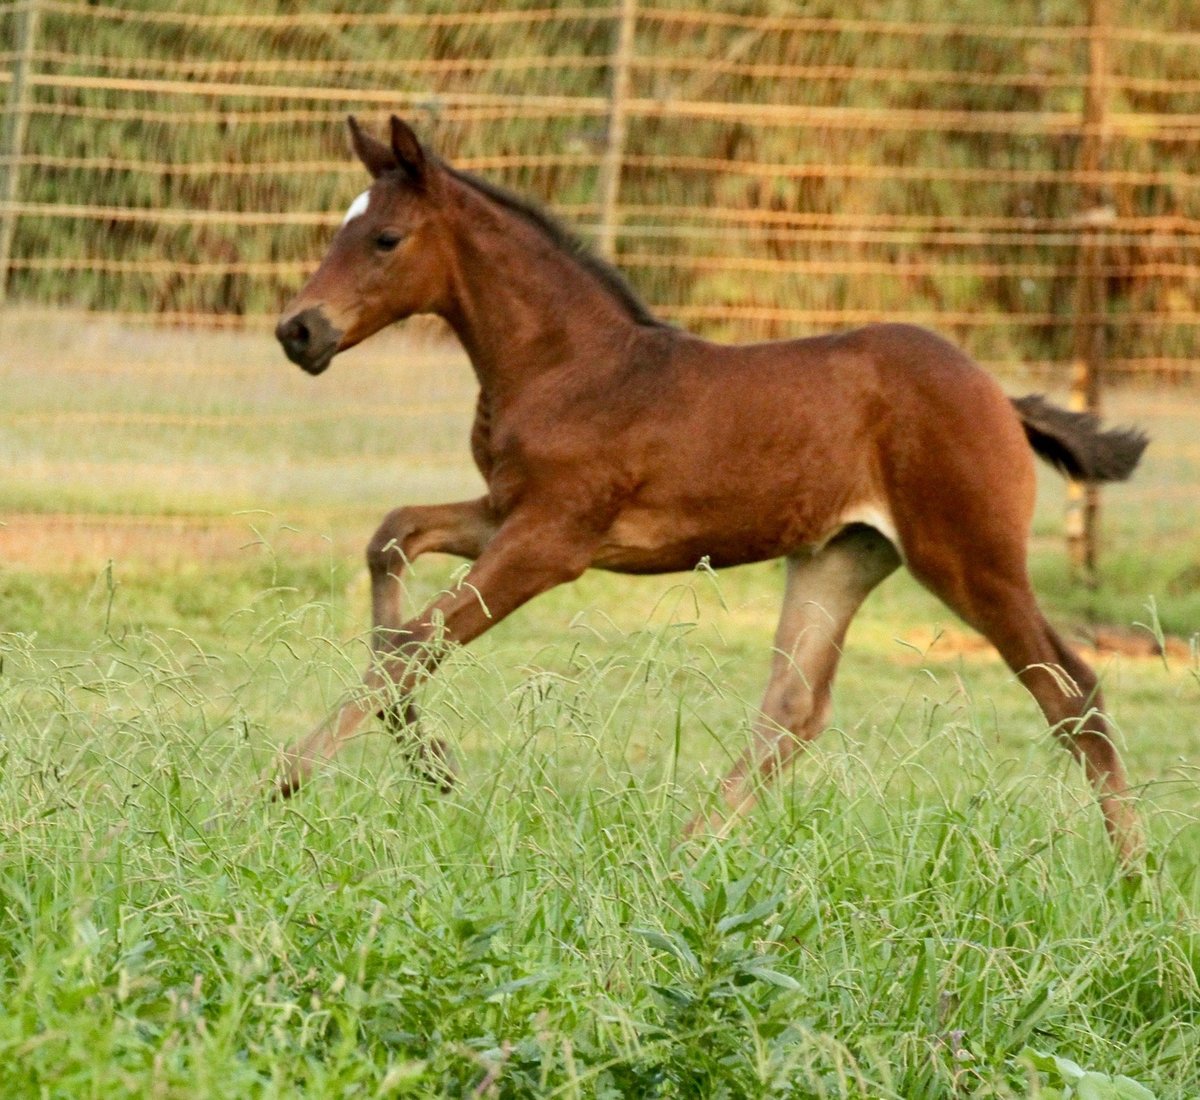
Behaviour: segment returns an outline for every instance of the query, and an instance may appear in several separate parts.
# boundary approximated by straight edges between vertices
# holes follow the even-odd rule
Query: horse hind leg
[[[870,526],[852,525],[815,553],[789,556],[784,602],[775,640],[770,676],[758,717],[753,726],[751,745],[721,783],[723,810],[694,818],[686,830],[690,835],[706,828],[720,832],[729,819],[752,808],[762,783],[770,780],[804,744],[814,739],[824,729],[830,713],[832,685],[848,625],[870,591],[899,566],[900,559],[892,544]]]
[[[958,560],[970,562],[970,568],[929,568],[928,562],[913,568],[914,574],[972,626],[979,630],[995,647],[1038,704],[1054,734],[1083,765],[1099,803],[1108,833],[1120,860],[1126,867],[1136,864],[1144,848],[1137,817],[1129,799],[1125,772],[1104,711],[1104,701],[1095,672],[1070,648],[1044,618],[1027,579],[1023,552],[989,553],[977,542]]]
[[[1085,772],[1096,794],[1109,835],[1123,864],[1132,867],[1144,854],[1144,844],[1136,814],[1130,802],[1125,770],[1111,733],[1097,676],[1088,664],[1043,620],[1043,626],[1058,655],[1058,665],[1066,673],[1068,688],[1065,694],[1077,704],[1068,708],[1068,716],[1053,726],[1055,734],[1062,739],[1072,755],[1084,765]]]

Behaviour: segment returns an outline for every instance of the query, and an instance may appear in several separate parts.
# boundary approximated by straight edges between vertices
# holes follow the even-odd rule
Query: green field
[[[1200,457],[1195,394],[1122,390],[1109,398],[1114,417],[1144,424],[1156,439],[1135,482],[1107,491],[1103,586],[1094,594],[1069,586],[1059,537],[1062,484],[1045,475],[1034,539],[1034,572],[1053,618],[1084,642],[1096,629],[1139,651],[1163,633],[1164,655],[1094,651],[1152,840],[1147,872],[1136,885],[1119,877],[1084,783],[1009,672],[930,596],[899,576],[877,591],[852,629],[831,730],[726,838],[678,839],[744,741],[765,673],[783,573],[778,565],[639,580],[594,574],[544,597],[453,658],[423,693],[428,731],[455,744],[464,781],[444,798],[415,783],[396,748],[375,725],[295,801],[272,805],[249,793],[279,747],[301,734],[362,672],[368,599],[360,549],[391,505],[471,495],[479,485],[465,458],[472,380],[456,349],[435,341],[384,336],[311,380],[286,363],[266,335],[58,328],[8,314],[0,324],[0,1024],[0,1097],[482,1096],[1121,1097],[1186,1097],[1200,1096],[1200,550]],[[455,579],[458,563],[432,557],[419,562],[409,589],[414,603]],[[1096,1074],[1073,1092],[1026,1048],[1072,1060]]]

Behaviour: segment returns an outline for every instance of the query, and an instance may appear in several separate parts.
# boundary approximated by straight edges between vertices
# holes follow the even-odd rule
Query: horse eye
[[[377,249],[382,252],[389,252],[395,249],[402,239],[402,234],[392,231],[385,231],[376,236],[374,243]]]

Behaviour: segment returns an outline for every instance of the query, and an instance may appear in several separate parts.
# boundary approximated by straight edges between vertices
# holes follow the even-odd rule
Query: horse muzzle
[[[320,307],[311,307],[281,318],[274,332],[288,358],[308,373],[315,376],[324,371],[338,350],[343,336],[342,331],[334,327]]]

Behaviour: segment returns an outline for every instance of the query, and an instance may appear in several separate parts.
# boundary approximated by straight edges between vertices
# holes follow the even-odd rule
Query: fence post
[[[1106,347],[1106,293],[1104,225],[1116,214],[1106,203],[1101,175],[1105,161],[1108,97],[1108,52],[1111,23],[1108,0],[1089,0],[1089,63],[1078,165],[1082,179],[1076,266],[1076,286],[1070,406],[1100,416]],[[1071,482],[1068,487],[1066,526],[1068,554],[1074,575],[1092,588],[1097,582],[1100,499],[1097,485]]]
[[[15,52],[4,116],[3,134],[0,138],[0,305],[5,301],[17,216],[13,207],[17,200],[20,170],[19,159],[23,154],[29,119],[28,108],[28,80],[32,65],[34,45],[37,37],[39,14],[38,0],[29,0],[14,13],[17,21]]]
[[[618,15],[617,36],[611,64],[611,79],[606,139],[599,175],[598,188],[600,211],[597,239],[597,247],[600,254],[610,259],[615,258],[620,180],[627,128],[627,105],[630,75],[635,48],[635,35],[637,15],[637,0],[621,0]]]

